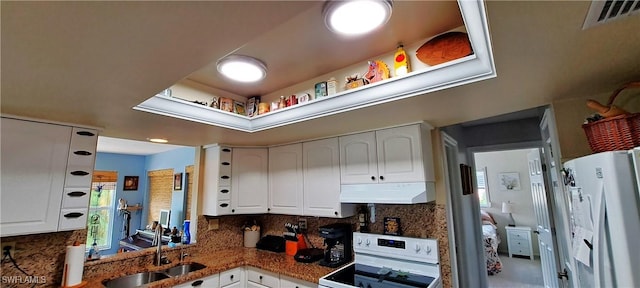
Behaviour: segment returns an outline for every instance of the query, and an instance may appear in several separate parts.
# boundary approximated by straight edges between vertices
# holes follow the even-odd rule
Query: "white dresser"
[[[531,227],[519,226],[512,227],[507,225],[505,228],[506,229],[508,245],[509,257],[512,257],[513,254],[530,257],[531,260],[533,260],[533,253],[531,235]]]

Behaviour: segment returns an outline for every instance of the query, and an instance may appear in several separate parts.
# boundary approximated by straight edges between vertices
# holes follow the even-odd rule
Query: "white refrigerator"
[[[564,162],[565,173],[565,182],[569,189],[572,236],[572,254],[576,261],[576,275],[580,287],[640,287],[640,191],[638,183],[640,182],[640,146],[630,151],[615,151],[599,153]]]

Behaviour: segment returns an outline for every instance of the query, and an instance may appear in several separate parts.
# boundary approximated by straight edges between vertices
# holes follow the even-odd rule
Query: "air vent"
[[[583,27],[585,29],[625,17],[630,15],[637,14],[640,10],[640,0],[614,0],[602,1],[594,0],[592,2]]]

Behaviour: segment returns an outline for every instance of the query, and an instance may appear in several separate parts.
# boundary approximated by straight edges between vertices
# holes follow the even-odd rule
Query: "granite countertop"
[[[197,262],[206,265],[206,268],[183,275],[150,283],[149,288],[164,288],[198,279],[241,266],[251,266],[268,271],[314,283],[318,283],[318,279],[327,274],[337,269],[321,266],[316,263],[304,263],[296,262],[293,257],[282,253],[277,253],[250,248],[235,248],[233,249],[221,250],[209,255],[195,255],[187,257],[183,263]],[[121,271],[116,274],[107,274],[84,280],[88,283],[87,287],[104,287],[101,281],[127,275],[132,273]],[[151,263],[146,267],[145,271],[150,271],[163,270],[178,265],[176,262],[161,266],[155,266]]]

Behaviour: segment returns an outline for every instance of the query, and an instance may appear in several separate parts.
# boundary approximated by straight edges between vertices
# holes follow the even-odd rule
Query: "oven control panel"
[[[353,245],[355,254],[362,253],[372,255],[394,258],[404,258],[422,262],[438,263],[438,256],[437,239],[416,238],[374,234],[353,232]]]

